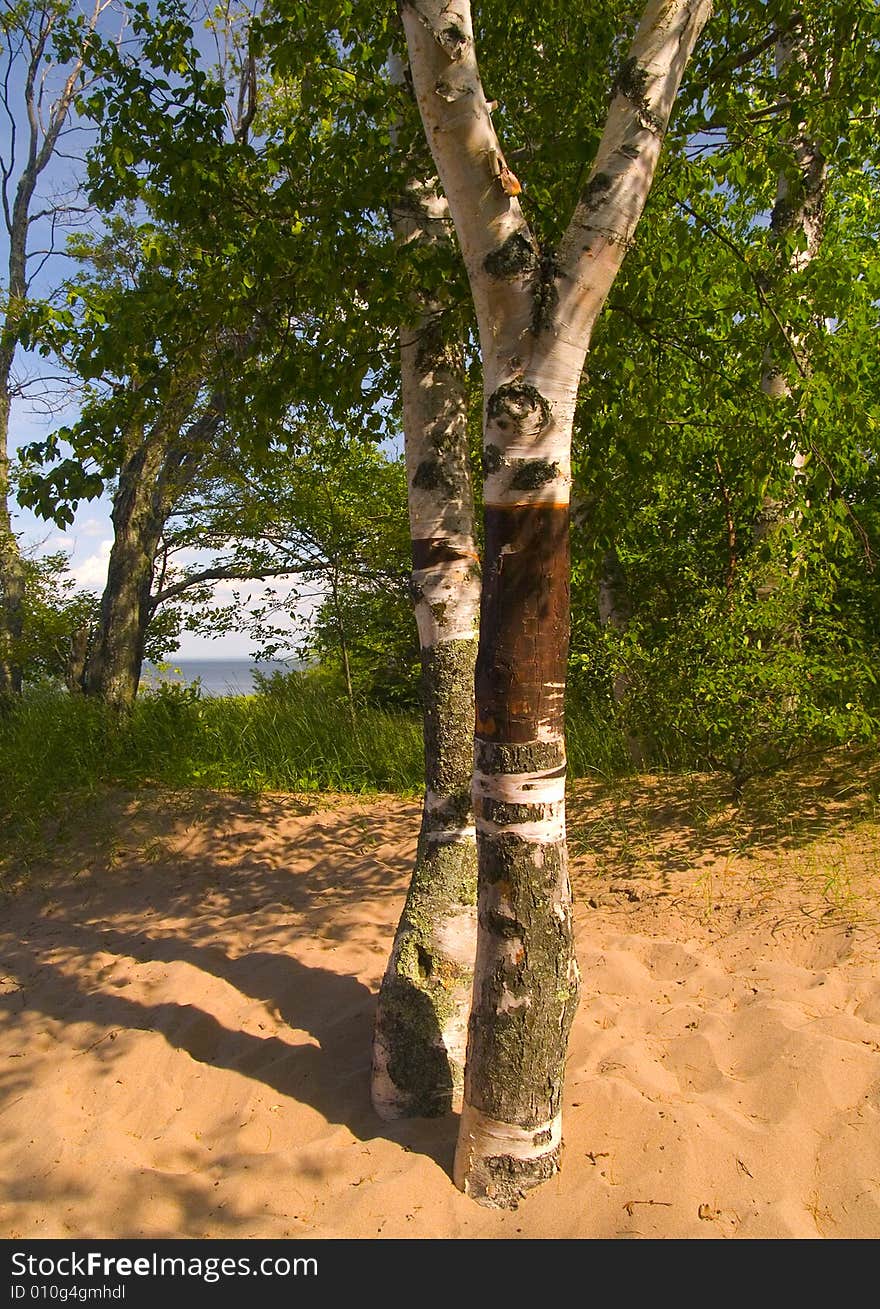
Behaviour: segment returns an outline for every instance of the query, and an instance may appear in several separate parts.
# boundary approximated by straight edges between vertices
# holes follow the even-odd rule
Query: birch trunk
[[[461,349],[448,341],[441,303],[423,299],[412,322],[400,332],[400,350],[405,448],[413,568],[411,584],[421,648],[425,767],[425,795],[417,854],[409,891],[379,996],[373,1043],[372,1102],[382,1118],[441,1115],[461,1102],[476,936],[476,841],[470,793],[473,754],[474,670],[477,647],[480,583],[467,433],[467,391]],[[432,183],[411,184],[393,216],[397,242],[438,247],[450,241],[448,208]]]
[[[455,1166],[455,1183],[482,1203],[508,1208],[558,1169],[561,1145],[561,1102],[566,1045],[578,993],[565,836],[564,795],[566,764],[563,717],[569,618],[569,555],[570,445],[577,392],[592,330],[645,203],[679,81],[710,7],[707,0],[650,0],[628,57],[621,68],[595,165],[556,258],[542,257],[516,199],[520,186],[504,160],[478,72],[469,3],[464,0],[406,0],[401,8],[420,113],[462,247],[478,318],[483,362],[485,551],[476,693],[474,796],[479,863],[478,938],[463,1110]]]
[[[827,179],[827,163],[818,143],[801,122],[789,143],[790,166],[778,174],[776,200],[771,214],[770,239],[778,247],[786,247],[792,237],[800,237],[800,246],[781,260],[777,276],[779,280],[803,273],[819,252],[824,226]],[[778,497],[764,496],[753,534],[755,544],[771,540],[786,521],[793,521],[789,496]],[[780,358],[783,342],[766,347],[760,388],[771,400],[790,398],[791,390]],[[779,41],[776,48],[777,75],[781,75],[790,65],[804,63],[803,31],[798,27]],[[790,480],[792,485],[806,462],[805,453],[792,441]],[[758,589],[759,599],[768,598],[779,588],[772,567]],[[794,352],[799,370],[804,371],[804,363],[799,358],[799,342],[791,337],[787,343],[789,353]]]

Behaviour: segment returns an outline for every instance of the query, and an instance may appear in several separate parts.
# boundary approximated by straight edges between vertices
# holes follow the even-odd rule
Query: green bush
[[[771,771],[812,748],[876,738],[878,727],[877,686],[873,663],[841,617],[805,600],[797,581],[790,581],[759,601],[746,595],[708,595],[698,607],[645,631],[634,622],[625,634],[607,634],[606,641],[612,667],[628,687],[622,711],[630,728],[647,746],[649,757],[669,767],[706,768],[729,772],[737,792],[749,777]]]

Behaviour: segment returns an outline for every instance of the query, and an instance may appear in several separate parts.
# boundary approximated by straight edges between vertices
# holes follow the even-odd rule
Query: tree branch
[[[211,568],[190,575],[160,590],[150,601],[151,614],[162,604],[186,591],[210,581],[232,580],[261,581],[277,577],[313,573],[319,570],[314,566],[297,565],[284,567],[254,570],[231,567],[225,568]]]

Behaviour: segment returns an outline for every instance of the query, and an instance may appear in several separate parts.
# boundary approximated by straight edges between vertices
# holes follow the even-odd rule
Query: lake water
[[[304,666],[296,661],[267,661],[257,664],[245,659],[172,659],[160,668],[148,663],[144,665],[141,682],[142,687],[154,686],[161,682],[185,685],[200,682],[203,696],[220,697],[230,695],[248,695],[254,692],[254,671],[269,677],[275,670],[286,672]]]

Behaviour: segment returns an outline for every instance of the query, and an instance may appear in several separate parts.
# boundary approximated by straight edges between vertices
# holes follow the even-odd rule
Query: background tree
[[[580,515],[575,544],[573,662],[578,696],[599,696],[595,712],[605,715],[610,685],[627,685],[622,711],[627,729],[640,733],[655,759],[690,766],[729,767],[737,790],[746,778],[820,742],[862,737],[872,730],[871,636],[855,617],[844,573],[872,591],[872,549],[857,483],[876,459],[876,389],[868,369],[873,271],[864,261],[864,194],[876,188],[876,144],[864,130],[868,108],[854,67],[876,61],[878,27],[861,11],[819,5],[742,11],[742,23],[700,49],[691,86],[639,237],[593,341],[589,403],[579,411],[576,473],[587,514]],[[787,237],[772,232],[781,170],[798,189],[789,118],[794,104],[822,149],[826,195],[823,243],[807,254],[795,204]],[[593,602],[603,552],[613,548],[622,562],[632,613],[626,635],[598,633]],[[783,89],[775,65],[775,45],[784,31],[810,32],[807,64],[789,69]],[[770,505],[783,506],[789,525],[761,541],[753,526]],[[768,339],[780,369],[774,380],[788,395],[766,396]],[[777,580],[771,614],[760,612],[759,595],[770,574]],[[791,349],[794,335],[810,364],[807,378],[798,371]],[[799,654],[779,635],[802,626],[805,633]],[[829,83],[826,69],[840,57],[844,62]],[[799,449],[801,469],[793,482],[791,461]]]
[[[22,679],[21,642],[25,609],[26,572],[12,522],[9,438],[13,401],[22,389],[14,374],[15,358],[22,340],[31,341],[35,321],[50,311],[45,301],[41,309],[29,304],[34,280],[55,250],[56,235],[80,209],[74,199],[38,190],[54,159],[62,136],[72,130],[71,116],[75,98],[90,82],[84,71],[86,51],[111,0],[95,0],[90,11],[80,15],[64,0],[36,3],[26,0],[7,8],[0,17],[0,54],[4,63],[0,93],[8,143],[0,154],[0,191],[8,249],[6,280],[0,312],[0,696],[20,692]],[[45,243],[35,248],[34,234],[41,233]]]
[[[470,462],[465,346],[450,294],[422,289],[414,294],[410,313],[400,332],[400,366],[412,567],[411,586],[421,650],[425,770],[425,793],[417,856],[406,901],[380,991],[373,1040],[372,1100],[382,1117],[442,1113],[461,1100],[476,937],[476,840],[470,791],[480,577]],[[447,204],[421,159],[423,178],[412,177],[391,211],[397,241],[414,256],[448,258],[453,237]],[[395,60],[396,82],[403,86],[403,72]]]
[[[102,84],[82,105],[99,126],[99,141],[89,160],[90,194],[102,206],[128,206],[129,216],[110,216],[104,236],[79,248],[94,271],[69,288],[72,311],[54,340],[91,388],[77,424],[28,449],[31,466],[23,487],[26,500],[41,512],[68,521],[77,500],[112,486],[114,538],[100,620],[86,670],[85,689],[124,707],[136,693],[152,602],[151,589],[165,522],[203,467],[221,433],[233,426],[240,441],[263,445],[288,404],[277,374],[304,325],[296,311],[305,300],[300,229],[290,222],[288,189],[277,157],[251,143],[260,77],[246,32],[223,33],[232,67],[206,71],[184,13],[168,2],[152,13],[136,6],[132,15],[133,50],[95,44],[89,56]],[[55,466],[40,475],[33,465],[54,462]],[[146,221],[134,219],[134,205],[147,214]],[[72,455],[64,457],[61,441],[72,446]]]

